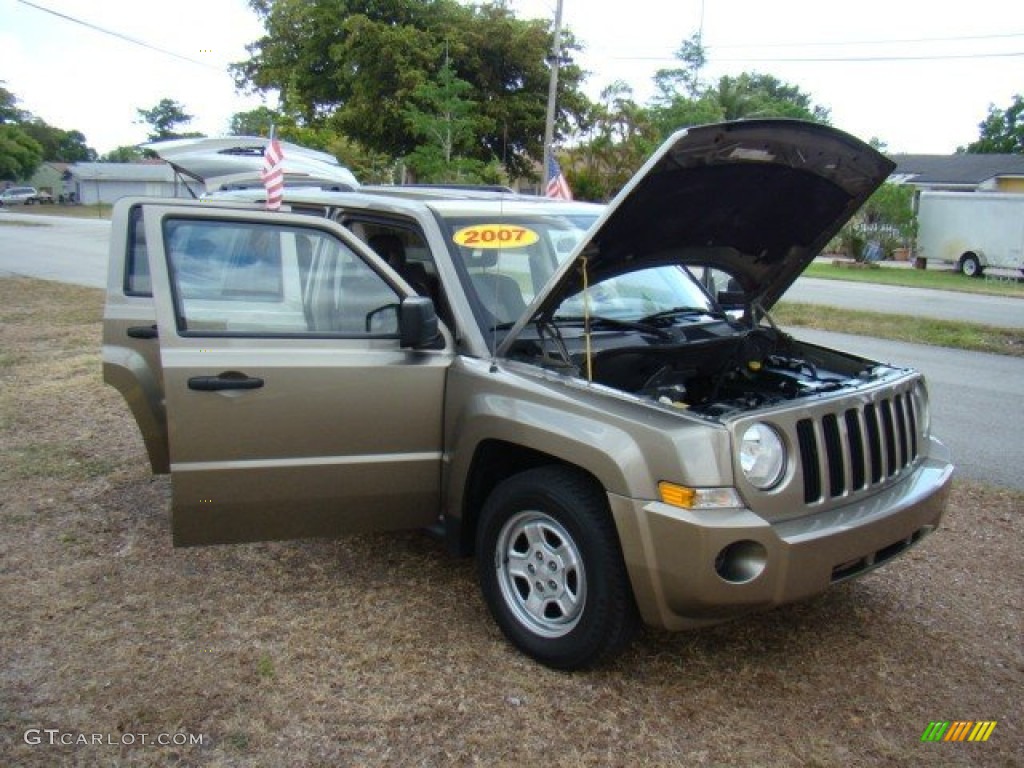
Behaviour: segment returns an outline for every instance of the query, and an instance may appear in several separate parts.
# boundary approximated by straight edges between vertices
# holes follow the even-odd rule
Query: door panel
[[[332,222],[278,213],[207,211],[146,206],[145,217],[165,389],[173,492],[173,524],[175,545],[288,538],[430,525],[439,513],[443,389],[452,345],[436,352],[400,349],[395,307],[402,298],[387,267],[360,249],[351,235]]]
[[[169,473],[169,461],[162,375],[154,305],[152,299],[143,223],[140,208],[126,204],[115,207],[111,229],[111,246],[103,329],[103,381],[118,389],[130,408],[142,435],[153,472],[157,474]],[[125,238],[119,242],[114,233],[125,233]]]

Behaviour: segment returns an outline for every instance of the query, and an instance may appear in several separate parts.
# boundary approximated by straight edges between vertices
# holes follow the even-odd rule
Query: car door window
[[[146,240],[141,207],[137,206],[132,209],[128,229],[128,240],[125,265],[125,278],[124,289],[126,294],[132,296],[152,296],[150,269],[147,252]]]
[[[375,270],[330,233],[293,226],[252,222],[170,218],[164,221],[164,234],[179,332],[186,335],[315,336],[396,337],[399,295]]]

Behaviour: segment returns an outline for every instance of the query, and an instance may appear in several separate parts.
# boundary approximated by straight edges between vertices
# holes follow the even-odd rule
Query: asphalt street
[[[950,448],[959,475],[983,482],[1024,490],[1024,382],[1024,358],[881,340],[873,338],[798,328],[792,335],[807,341],[875,360],[914,368],[924,373],[928,384],[933,433]]]
[[[110,220],[41,216],[0,209],[0,275],[13,274],[94,287],[104,287],[106,282],[106,267],[109,244]]]
[[[957,320],[1001,327],[1024,329],[1024,301],[1016,298],[991,296],[926,289],[802,277],[785,294],[784,300],[894,314],[910,315],[943,320]]]
[[[921,369],[928,379],[932,403],[933,431],[951,448],[959,475],[990,483],[1024,490],[1024,373],[1024,359],[801,329],[796,336],[874,359]],[[110,223],[105,220],[41,217],[0,210],[0,276],[16,274],[95,287],[105,286]],[[786,299],[859,309],[969,321],[1024,329],[1024,300],[846,282],[801,278],[786,295]],[[26,222],[43,223],[47,226],[24,226]]]

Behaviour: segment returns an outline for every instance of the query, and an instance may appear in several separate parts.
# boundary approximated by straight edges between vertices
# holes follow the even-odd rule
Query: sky
[[[880,138],[890,152],[948,154],[976,139],[990,104],[1005,110],[1024,89],[1024,0],[984,0],[940,3],[933,0],[861,0],[843,3],[814,0],[563,0],[563,22],[586,47],[578,62],[591,74],[583,87],[592,99],[616,79],[628,84],[641,104],[653,97],[653,74],[660,68],[673,67],[680,43],[700,31],[709,59],[701,78],[708,82],[746,71],[770,74],[808,94],[815,104],[829,108],[833,125],[863,139]],[[55,126],[84,132],[88,144],[100,152],[146,140],[147,126],[138,122],[137,108],[151,108],[163,98],[175,99],[195,118],[187,128],[215,136],[225,133],[231,115],[267,103],[259,95],[237,93],[226,64],[247,58],[245,46],[261,37],[263,28],[244,0],[30,0],[35,4],[147,44],[142,46],[45,12],[21,0],[0,0],[0,81],[20,99],[19,106]],[[507,0],[519,18],[554,18],[557,0]]]

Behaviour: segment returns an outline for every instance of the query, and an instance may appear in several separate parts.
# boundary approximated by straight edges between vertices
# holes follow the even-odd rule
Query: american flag
[[[267,195],[266,210],[276,211],[280,209],[283,196],[284,178],[283,161],[284,157],[282,147],[277,139],[273,136],[265,149],[261,176]]]
[[[546,197],[568,200],[573,200],[572,192],[566,179],[553,155],[550,155],[548,161],[548,181],[545,193]]]

